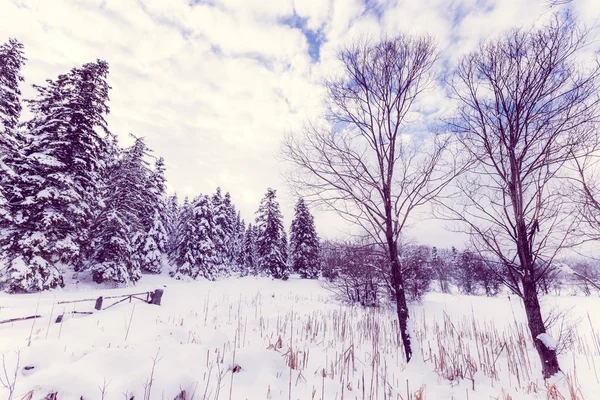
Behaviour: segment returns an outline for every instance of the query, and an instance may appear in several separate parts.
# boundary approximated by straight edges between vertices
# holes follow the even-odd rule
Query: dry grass
[[[198,361],[202,370],[193,382],[182,382],[180,392],[171,394],[165,393],[167,399],[185,393],[187,400],[216,400],[220,398],[236,398],[232,395],[237,379],[232,374],[254,368],[242,361],[243,369],[238,366],[238,354],[245,349],[262,348],[279,354],[284,367],[275,378],[286,383],[284,389],[271,383],[264,386],[263,398],[309,398],[313,400],[337,399],[386,400],[425,400],[432,388],[423,385],[423,379],[435,382],[436,376],[417,380],[417,374],[407,367],[398,334],[398,326],[392,312],[386,309],[339,306],[319,308],[309,312],[289,312],[270,317],[263,316],[263,300],[260,294],[231,301],[226,297],[212,298],[208,293],[198,311],[193,310],[187,314],[156,318],[157,325],[185,328],[189,326],[186,345],[201,345],[202,333],[206,326],[232,332],[232,338],[219,346],[207,348],[205,357]],[[541,378],[539,362],[525,324],[517,321],[497,326],[494,320],[473,314],[454,318],[446,314],[427,314],[417,307],[411,316],[416,358],[423,361],[425,374],[436,374],[438,383],[455,389],[455,399],[478,399],[482,388],[499,400],[519,399],[525,394],[537,394],[539,398],[555,400],[584,400],[575,365],[596,372],[595,360],[600,354],[600,333],[592,327],[591,334],[582,334],[576,326],[570,326],[568,338],[561,341],[563,351],[573,356],[573,365],[563,365],[565,376],[549,384]],[[147,393],[139,393],[134,397],[149,398],[150,392],[162,389],[153,385],[156,364],[160,360],[157,355],[148,359],[149,378],[143,384]],[[294,303],[306,302],[307,298],[290,293],[285,300]],[[133,309],[128,324],[124,325],[125,337],[132,326]],[[136,340],[129,334],[128,341]],[[135,393],[127,391],[126,397]]]

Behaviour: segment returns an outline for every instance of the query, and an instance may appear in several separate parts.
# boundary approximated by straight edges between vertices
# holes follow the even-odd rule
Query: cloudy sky
[[[130,143],[129,133],[145,137],[149,146],[166,159],[169,190],[183,196],[210,193],[218,186],[229,192],[247,220],[251,218],[268,186],[278,189],[287,226],[291,220],[294,200],[288,191],[282,173],[286,166],[278,156],[284,132],[296,130],[306,119],[318,117],[322,100],[319,83],[323,76],[333,74],[339,66],[335,59],[336,48],[357,37],[367,35],[373,37],[402,30],[414,33],[430,33],[436,38],[441,52],[440,69],[451,67],[461,55],[471,50],[483,39],[493,37],[508,28],[539,23],[551,15],[545,0],[256,0],[0,0],[0,42],[14,36],[25,45],[28,61],[23,73],[26,79],[25,97],[33,96],[30,84],[40,84],[75,66],[100,58],[110,63],[111,102],[110,129],[119,135],[123,145]],[[440,245],[460,244],[463,238],[445,231],[442,223],[427,221],[415,226],[409,233],[421,242]],[[588,25],[596,24],[600,14],[600,3],[596,0],[574,0],[569,7]],[[349,229],[332,215],[317,211],[317,228],[323,237],[341,236]],[[443,110],[443,91],[437,90],[428,95]]]

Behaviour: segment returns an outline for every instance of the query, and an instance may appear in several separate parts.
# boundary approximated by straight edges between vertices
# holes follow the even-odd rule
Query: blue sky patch
[[[283,24],[302,31],[307,41],[309,47],[308,52],[311,58],[312,62],[318,62],[320,58],[320,48],[325,41],[325,37],[320,29],[315,31],[308,28],[307,25],[308,18],[302,17],[295,13],[293,15],[280,20]]]

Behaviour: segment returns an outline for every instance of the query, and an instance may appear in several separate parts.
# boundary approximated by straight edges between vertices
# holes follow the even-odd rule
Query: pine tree
[[[225,217],[225,223],[223,228],[225,235],[225,246],[226,260],[227,264],[234,266],[236,263],[237,247],[238,249],[239,224],[238,213],[231,199],[230,193],[228,191],[224,197],[223,205]]]
[[[46,86],[34,86],[38,93],[37,99],[29,101],[34,118],[26,124],[30,135],[22,151],[13,162],[17,179],[12,183],[19,194],[8,203],[10,214],[20,216],[10,227],[10,239],[7,246],[9,287],[15,287],[30,291],[62,286],[63,282],[57,265],[61,263],[76,264],[81,261],[83,245],[88,242],[89,225],[94,209],[99,207],[99,175],[103,166],[102,157],[108,132],[104,117],[109,111],[107,104],[109,87],[106,81],[109,65],[102,60],[71,70],[54,81],[48,80]],[[29,275],[18,271],[37,271],[43,279],[15,281]],[[32,287],[28,282],[34,282]]]
[[[168,197],[165,202],[164,223],[167,235],[166,253],[171,255],[176,239],[177,225],[179,220],[180,208],[179,202],[177,194]]]
[[[213,280],[217,277],[219,273],[217,251],[213,236],[215,231],[214,223],[214,219],[211,200],[208,196],[200,195],[189,205],[184,205],[180,227],[180,231],[178,235],[179,240],[174,251],[172,259],[176,266],[175,276],[179,278],[183,276],[189,276],[195,279],[200,276]]]
[[[98,213],[91,230],[92,234],[91,251],[89,255],[89,263],[95,281],[99,283],[108,280],[128,284],[133,283],[141,278],[141,269],[144,261],[149,262],[156,257],[152,252],[153,238],[147,239],[146,217],[143,213],[152,211],[148,204],[148,191],[147,184],[149,171],[145,161],[146,147],[143,139],[137,138],[133,146],[122,151],[120,157],[107,167],[104,179],[105,183],[102,198],[103,207]],[[142,251],[147,247],[149,255]],[[151,218],[156,214],[152,213]]]
[[[230,230],[226,206],[224,199],[221,193],[221,188],[217,187],[216,191],[211,198],[214,220],[214,231],[212,235],[214,240],[214,244],[216,249],[216,255],[218,264],[222,266],[228,262],[226,242],[229,234],[230,234]]]
[[[185,263],[186,256],[185,253],[189,249],[188,240],[193,234],[192,230],[193,226],[191,222],[193,214],[192,206],[187,196],[185,196],[182,206],[177,206],[177,211],[172,216],[172,220],[171,231],[169,241],[169,249],[168,256],[172,264],[176,266]],[[177,270],[171,271],[171,275],[175,274]]]
[[[143,271],[154,273],[160,273],[162,269],[162,261],[167,249],[167,234],[165,226],[166,216],[164,201],[165,195],[164,160],[160,157],[155,163],[155,169],[149,174],[146,187],[143,191],[143,196],[145,199],[146,210],[140,209],[144,214],[140,215],[142,230],[141,236],[143,237],[142,245],[138,249],[141,259],[141,267]],[[150,219],[145,212],[149,212],[151,217]]]
[[[20,99],[21,94],[19,84],[24,80],[21,74],[21,70],[26,60],[24,56],[23,45],[13,38],[0,46],[0,257],[2,253],[2,245],[5,241],[12,218],[9,209],[9,200],[19,196],[14,191],[14,179],[16,174],[11,166],[13,160],[23,158],[16,156],[21,149],[23,138],[18,132],[17,128],[22,107]]]
[[[150,174],[149,181],[149,188],[151,189],[151,193],[155,196],[155,203],[157,204],[162,201],[165,195],[166,191],[165,164],[164,159],[161,157],[155,160],[154,169]]]
[[[23,53],[23,45],[13,38],[6,43],[0,46],[0,246],[0,256],[15,236],[15,222],[12,218],[11,207],[9,200],[14,203],[23,199],[18,186],[19,178],[15,170],[23,171],[25,166],[20,166],[26,159],[21,153],[25,138],[17,129],[22,107],[20,99],[21,94],[19,84],[24,80],[20,71],[26,60]],[[0,275],[0,285],[10,292],[29,292],[63,285],[63,279],[60,271],[41,257],[37,256],[36,245],[44,245],[43,238],[32,236],[23,243],[31,251],[27,254],[12,254],[5,271]]]
[[[97,233],[96,242],[99,245],[94,254],[92,270],[93,280],[98,283],[109,281],[128,284],[137,282],[141,277],[141,271],[137,257],[134,257],[135,253],[134,245],[131,240],[131,227],[125,217],[125,213],[111,205],[101,215],[97,222],[103,227]]]
[[[10,39],[7,43],[0,45],[0,132],[7,133],[16,128],[19,121],[22,108],[20,100],[21,93],[18,84],[24,80],[20,72],[26,60],[24,56],[24,46],[15,39]],[[0,144],[4,144],[5,135],[2,135]]]
[[[244,245],[246,228],[245,225],[245,221],[241,217],[239,211],[236,216],[235,230],[233,244],[232,257],[236,266],[241,270],[244,265]]]
[[[272,276],[273,278],[285,280],[290,276],[282,253],[284,232],[282,218],[278,202],[276,200],[276,191],[268,187],[267,192],[261,203],[257,212],[256,223],[258,230],[258,235],[256,241],[257,245],[258,267],[262,273]]]
[[[285,265],[287,270],[289,270],[289,266],[288,247],[289,247],[288,243],[287,234],[284,228],[282,226],[281,236],[280,253],[281,251],[282,260]]]
[[[319,240],[315,229],[314,220],[302,198],[300,198],[295,207],[295,215],[290,228],[290,264],[293,271],[299,274],[304,278],[309,278],[313,279],[317,277],[320,269]]]
[[[254,275],[257,273],[257,257],[255,227],[251,224],[249,224],[244,235],[243,250],[243,267],[241,271],[241,275],[243,276],[251,274]]]
[[[167,234],[163,224],[163,219],[158,210],[154,212],[153,224],[145,237],[144,244],[142,248],[141,265],[142,270],[153,273],[159,273],[162,271],[163,257],[166,253]]]

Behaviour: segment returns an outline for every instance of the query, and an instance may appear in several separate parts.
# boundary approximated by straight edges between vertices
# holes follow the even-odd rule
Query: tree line
[[[200,195],[190,201],[186,198],[180,206],[175,195],[167,200],[167,239],[164,245],[170,263],[175,267],[171,275],[178,278],[190,277],[194,279],[200,277],[213,280],[220,276],[236,274],[240,276],[253,275],[263,275],[278,279],[287,280],[292,272],[298,274],[303,278],[317,279],[320,271],[320,246],[314,223],[314,219],[302,198],[296,203],[294,217],[291,224],[289,241],[284,227],[283,218],[276,196],[276,190],[269,188],[259,206],[254,223],[246,224],[233,204],[229,193],[222,194],[219,187],[213,196]]]
[[[400,244],[399,255],[402,274],[405,278],[405,288],[407,299],[413,302],[421,300],[426,292],[455,293],[470,295],[496,296],[502,292],[503,285],[504,267],[493,259],[483,258],[476,252],[470,249],[444,248],[419,244]],[[321,264],[321,273],[327,287],[341,300],[350,304],[358,304],[365,307],[378,307],[394,301],[395,297],[385,252],[378,246],[361,237],[352,240],[338,241],[325,240],[320,244]],[[568,268],[569,272],[556,268],[552,272],[539,277],[538,294],[543,295],[560,295],[565,294],[589,296],[600,291],[600,263],[596,260],[567,259],[562,261]]]
[[[0,253],[3,265],[0,271],[0,288],[10,292],[35,292],[64,286],[66,273],[90,273],[94,281],[133,284],[145,273],[160,273],[165,265],[173,265],[172,276],[211,279],[230,274],[264,274],[279,279],[287,279],[292,271],[306,278],[316,278],[318,269],[319,247],[313,218],[302,199],[298,199],[288,241],[275,191],[269,188],[259,207],[254,224],[246,226],[227,192],[223,195],[219,187],[212,196],[200,195],[179,205],[177,196],[166,197],[165,164],[162,158],[154,156],[142,137],[134,137],[133,145],[122,148],[105,120],[109,112],[108,62],[101,60],[85,64],[35,87],[36,99],[21,99],[20,84],[24,81],[21,70],[26,61],[23,45],[14,38],[0,46]],[[32,115],[28,121],[21,121],[22,105],[27,105]]]

